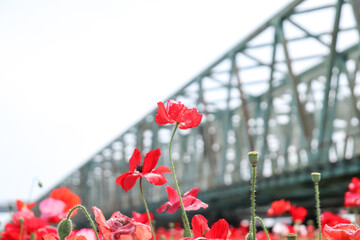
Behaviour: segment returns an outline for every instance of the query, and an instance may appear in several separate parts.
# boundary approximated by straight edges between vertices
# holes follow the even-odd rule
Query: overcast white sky
[[[235,0],[185,0],[181,1],[165,0],[102,1],[84,0],[47,0],[39,1],[1,0],[0,5],[0,162],[1,166],[0,183],[0,204],[18,198],[28,201],[31,182],[35,177],[41,180],[44,186],[43,190],[35,189],[31,201],[35,199],[88,159],[110,141],[156,107],[156,102],[164,100],[225,52],[291,1],[287,0],[270,1],[266,0],[243,1]]]

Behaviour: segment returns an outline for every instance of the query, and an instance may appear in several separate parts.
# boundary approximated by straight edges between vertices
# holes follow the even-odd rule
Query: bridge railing
[[[360,90],[359,69],[359,1],[330,1],[325,5],[317,5],[320,1],[306,1],[296,0],[242,41],[182,88],[169,98],[182,102],[189,107],[197,107],[204,117],[199,127],[192,129],[178,132],[173,144],[173,156],[183,192],[195,186],[200,186],[202,191],[220,188],[228,185],[246,182],[250,179],[250,172],[246,154],[253,149],[260,152],[259,178],[266,178],[285,172],[307,167],[316,169],[328,167],[329,162],[346,161],[360,154],[359,101]],[[116,209],[124,209],[141,204],[138,191],[125,192],[115,184],[116,177],[128,170],[128,161],[134,149],[139,148],[143,154],[152,149],[160,147],[163,152],[158,164],[169,166],[168,154],[168,146],[173,126],[159,126],[154,123],[155,109],[108,145],[79,169],[58,185],[67,185],[80,195],[86,205],[96,205],[109,213]],[[156,202],[168,198],[163,188],[146,185],[145,190],[150,202]],[[172,185],[171,177],[168,184]]]

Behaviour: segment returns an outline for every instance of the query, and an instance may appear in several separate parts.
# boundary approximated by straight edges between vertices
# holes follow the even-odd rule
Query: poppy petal
[[[152,171],[152,173],[170,173],[172,172],[168,167],[164,166],[159,166],[159,167]]]
[[[151,184],[158,185],[162,185],[166,183],[167,181],[167,180],[162,174],[154,173],[147,173],[143,175]]]
[[[185,210],[188,211],[194,211],[199,209],[202,208],[206,209],[209,206],[205,203],[204,203],[200,200],[194,197],[190,196],[183,198],[183,202]]]
[[[167,211],[168,214],[172,214],[176,212],[180,207],[180,202],[177,202],[171,206],[170,207]]]
[[[106,234],[111,233],[110,227],[107,222],[101,210],[98,208],[94,206],[92,207],[95,217],[95,221],[97,222],[99,229],[102,234]]]
[[[172,204],[173,204],[177,202],[179,202],[179,196],[176,190],[170,186],[166,186],[166,191],[168,195],[169,202]]]
[[[166,210],[170,205],[171,207],[171,203],[169,202],[167,202],[165,203],[159,207],[156,211],[159,213],[161,213],[165,211],[166,211]]]
[[[200,189],[200,187],[196,187],[198,188],[193,188],[191,189],[183,195],[184,197],[188,196],[192,196],[196,198]]]
[[[148,173],[155,168],[156,165],[161,154],[161,152],[159,148],[155,149],[157,150],[152,150],[147,153],[144,159],[144,162],[142,170],[143,174]]]
[[[159,125],[164,125],[169,123],[172,124],[176,123],[175,121],[170,118],[166,110],[163,102],[158,102],[157,104],[159,109],[157,110],[157,114],[155,116],[155,122]]]
[[[193,109],[185,109],[187,110],[183,112],[182,117],[180,121],[181,123],[179,126],[180,129],[186,129],[196,127],[199,125],[202,119],[202,114],[199,114],[197,109],[195,108],[191,108]]]
[[[177,102],[173,100],[168,100],[166,108],[167,112],[169,117],[176,122],[181,122],[183,113],[187,110],[187,107],[179,101],[180,102]]]
[[[140,176],[139,174],[130,174],[126,176],[123,180],[121,185],[123,189],[127,192],[129,190],[134,186],[137,180]]]
[[[141,155],[139,150],[135,148],[135,149],[129,161],[129,168],[130,172],[134,172],[134,171],[136,167],[136,166],[141,164]]]
[[[208,223],[207,219],[203,216],[199,214],[197,214],[192,218],[192,222],[191,222],[193,230],[194,237],[201,237],[204,235],[205,231],[209,230]]]
[[[205,233],[205,238],[216,239],[226,239],[228,234],[229,229],[229,225],[225,219],[220,219],[215,223],[207,233]]]
[[[122,185],[123,183],[124,178],[130,174],[133,174],[131,172],[127,172],[123,174],[116,178],[115,182],[117,183],[115,184]]]

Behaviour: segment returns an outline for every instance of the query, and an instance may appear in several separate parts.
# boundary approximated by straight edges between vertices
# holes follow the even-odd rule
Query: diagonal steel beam
[[[239,89],[241,103],[241,107],[244,119],[244,124],[247,136],[249,143],[250,151],[254,151],[255,150],[254,141],[252,135],[250,134],[249,125],[248,126],[249,120],[250,119],[249,112],[247,106],[247,101],[243,90],[242,83],[240,78],[239,71],[236,61],[236,59],[233,59],[232,63],[233,63],[234,74],[237,80],[238,89]]]
[[[326,74],[325,76],[326,80],[324,93],[323,104],[323,110],[320,117],[319,134],[318,139],[318,143],[320,148],[320,152],[322,152],[321,147],[324,140],[327,123],[328,108],[329,94],[331,86],[331,82],[333,69],[335,62],[337,54],[336,50],[337,38],[339,30],[339,27],[341,11],[343,3],[343,0],[338,0],[336,7],[335,19],[334,22],[332,36],[332,40],[330,48],[330,53],[328,61],[328,66],[326,70]]]
[[[307,124],[307,121],[305,113],[305,109],[303,105],[300,101],[299,96],[297,89],[297,88],[299,81],[295,75],[293,71],[291,60],[287,44],[287,41],[285,37],[283,29],[282,22],[279,22],[279,24],[278,29],[282,44],[286,61],[289,77],[290,77],[293,96],[295,99],[298,112],[300,126],[302,130],[306,143],[307,150],[308,149],[310,149],[311,133],[311,129],[309,129],[310,124]]]

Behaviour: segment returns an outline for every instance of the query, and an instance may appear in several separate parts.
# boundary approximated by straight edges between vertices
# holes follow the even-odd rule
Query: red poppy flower
[[[138,149],[135,149],[132,156],[129,161],[129,170],[131,171],[125,173],[121,175],[116,179],[116,183],[122,187],[126,192],[134,186],[136,182],[139,177],[145,177],[151,184],[158,185],[162,185],[166,183],[167,179],[163,175],[163,173],[171,173],[170,169],[164,166],[161,166],[154,170],[154,166],[155,167],[161,154],[159,147],[158,149],[149,151],[146,155],[144,159],[144,163],[142,165],[141,162],[142,158]]]
[[[214,223],[211,228],[209,228],[207,219],[203,216],[199,214],[195,215],[192,219],[192,225],[194,237],[186,238],[184,239],[186,240],[201,239],[227,239],[229,231],[229,225],[225,219],[221,219]]]
[[[292,205],[294,206],[291,206],[290,211],[289,211],[292,217],[293,222],[299,222],[303,223],[307,214],[307,210],[303,207],[296,207],[296,205]]]
[[[344,223],[346,224],[350,224],[351,222],[349,220],[342,218],[341,217],[331,212],[326,211],[321,214],[321,225],[323,229],[325,225],[329,225],[327,226],[332,227],[338,224]]]
[[[197,210],[201,208],[205,209],[209,206],[201,201],[201,200],[197,199],[198,191],[199,193],[200,188],[192,188],[192,189],[185,193],[182,198],[183,204],[186,211],[190,211]],[[167,208],[167,213],[170,214],[175,213],[180,207],[180,203],[178,194],[176,190],[169,186],[166,186],[166,189],[168,196],[169,201],[164,204],[157,209],[156,211],[159,213],[164,212]]]
[[[168,100],[166,109],[163,102],[158,102],[158,106],[159,108],[155,117],[155,121],[158,125],[173,124],[179,123],[179,129],[187,129],[191,128],[196,127],[200,124],[202,118],[202,114],[199,114],[196,108],[189,109],[183,104],[179,100],[179,102],[172,100]]]
[[[352,192],[360,194],[360,182],[359,178],[355,177],[354,178],[353,176],[352,181],[348,186],[350,192]]]
[[[344,198],[344,206],[347,207],[353,207],[360,206],[360,194],[358,194],[355,192],[346,192]]]
[[[354,177],[352,178],[352,182],[348,185],[349,191],[345,193],[344,202],[344,206],[347,207],[355,207],[359,206],[360,208],[360,181],[358,178]]]
[[[57,223],[67,216],[68,212],[75,206],[81,203],[80,197],[74,193],[67,187],[61,187],[58,189],[54,189],[50,194],[49,198],[45,199],[39,204],[39,208],[41,212],[41,218],[48,221],[53,223]],[[77,212],[77,210],[72,212],[71,216],[74,216]]]
[[[290,201],[285,201],[284,199],[280,199],[282,200],[275,201],[272,203],[270,209],[268,209],[267,213],[270,217],[271,216],[281,215],[290,210]]]
[[[326,240],[359,240],[360,238],[360,228],[351,224],[338,224],[332,227],[325,225],[325,226],[323,230],[323,234]]]
[[[135,220],[126,216],[122,214],[118,211],[114,212],[110,219],[106,220],[101,210],[93,205],[93,211],[95,216],[95,220],[98,224],[100,233],[104,240],[111,240],[130,239],[134,236],[141,240],[148,240],[152,238],[151,230],[149,226],[141,223],[136,222]]]
[[[148,213],[142,213],[142,214],[135,211],[132,211],[132,215],[134,220],[136,221],[144,224],[148,224],[149,226],[149,220],[147,214]],[[151,212],[149,213],[151,220],[152,222],[154,218],[154,216]]]
[[[20,200],[16,200],[16,204],[17,208],[19,211],[23,209],[24,208],[29,209],[33,208],[36,204],[36,202],[34,202],[26,204],[22,201]]]

